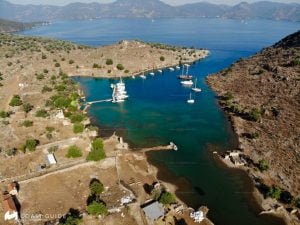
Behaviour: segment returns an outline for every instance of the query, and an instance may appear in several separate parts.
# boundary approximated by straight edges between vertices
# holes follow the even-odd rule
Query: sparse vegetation
[[[176,199],[175,195],[169,192],[163,192],[160,197],[159,200],[159,202],[163,204],[163,205],[167,205],[171,204],[176,203]]]
[[[261,110],[257,108],[253,108],[249,113],[248,115],[249,119],[256,122],[260,120],[262,115],[262,114]]]
[[[17,106],[21,106],[23,104],[21,99],[19,95],[14,95],[9,104],[9,105],[13,107]]]
[[[275,186],[272,186],[267,193],[267,197],[270,197],[274,199],[279,200],[280,198],[280,194],[281,196],[282,191],[279,187]]]
[[[92,203],[87,206],[87,210],[90,215],[98,216],[99,215],[104,215],[108,214],[108,211],[104,203],[100,202],[100,203],[96,201],[93,201]]]
[[[36,118],[37,117],[45,118],[49,116],[48,112],[46,110],[42,109],[38,110],[35,114]]]
[[[265,171],[269,169],[269,164],[266,160],[262,159],[263,160],[260,160],[258,164],[258,169],[259,167],[260,171]]]
[[[99,195],[104,191],[104,187],[102,183],[98,180],[93,180],[90,185],[90,191],[92,195]]]
[[[33,121],[28,120],[24,120],[21,125],[25,127],[29,127],[33,126]]]
[[[84,130],[84,125],[80,123],[75,123],[73,126],[73,131],[75,134],[82,133]]]
[[[23,111],[26,113],[28,113],[35,107],[29,103],[25,103],[24,105],[23,103]]]
[[[120,70],[124,70],[124,66],[121,64],[117,64],[117,69]]]
[[[39,142],[37,140],[33,139],[30,139],[26,140],[26,142],[23,148],[24,148],[25,151],[28,150],[32,152],[33,151],[35,151],[37,146]]]
[[[107,59],[106,61],[106,65],[113,65],[113,60],[111,59]]]
[[[76,145],[72,145],[74,146],[69,147],[68,152],[66,155],[67,158],[78,158],[82,156],[82,150],[78,147]]]
[[[165,57],[164,56],[160,56],[160,61],[165,61]]]
[[[98,138],[94,140],[92,144],[92,148],[90,153],[88,154],[87,159],[89,161],[99,161],[105,158],[106,157],[105,152],[103,148],[103,140],[99,138]]]

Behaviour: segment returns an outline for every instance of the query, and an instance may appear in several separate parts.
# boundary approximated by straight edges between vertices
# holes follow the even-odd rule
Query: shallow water
[[[143,146],[152,146],[166,144],[170,141],[174,141],[179,147],[179,152],[156,152],[150,154],[151,160],[167,169],[172,175],[166,173],[162,170],[161,176],[170,181],[181,183],[188,181],[191,188],[181,189],[177,194],[192,206],[207,205],[210,209],[209,217],[217,224],[224,225],[275,225],[284,223],[272,217],[258,216],[258,211],[253,201],[249,197],[252,187],[250,179],[242,172],[233,171],[225,168],[217,163],[212,154],[213,150],[224,151],[235,147],[235,139],[228,121],[226,117],[219,107],[214,94],[205,83],[205,76],[226,67],[241,57],[246,57],[275,42],[298,29],[300,24],[295,23],[272,21],[249,21],[245,22],[219,19],[165,19],[152,21],[145,19],[130,19],[124,20],[110,19],[91,21],[65,21],[23,32],[23,34],[48,36],[72,41],[93,46],[109,44],[124,39],[141,39],[145,41],[159,42],[203,48],[207,48],[212,52],[209,57],[191,66],[190,73],[198,78],[198,85],[204,91],[193,95],[196,102],[192,105],[187,105],[186,101],[192,90],[182,87],[176,77],[181,71],[172,72],[165,70],[162,75],[157,73],[154,77],[148,76],[146,80],[129,78],[125,80],[127,90],[130,96],[128,101],[121,104],[103,103],[93,105],[88,112],[93,118],[94,122],[102,127],[101,134],[108,134],[115,130],[122,135],[136,148]],[[88,101],[110,98],[111,94],[110,84],[112,80],[88,78],[75,78],[81,84],[85,91]]]

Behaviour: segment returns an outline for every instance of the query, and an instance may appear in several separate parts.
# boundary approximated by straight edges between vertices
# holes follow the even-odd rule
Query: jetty
[[[160,146],[145,148],[143,148],[139,151],[146,153],[144,152],[155,151],[168,150],[172,150],[177,151],[178,149],[178,147],[172,142],[169,143],[171,144],[164,146]]]
[[[86,102],[86,105],[90,105],[98,103],[106,102],[110,102],[113,100],[111,99],[105,99],[103,100],[98,100],[94,101]]]

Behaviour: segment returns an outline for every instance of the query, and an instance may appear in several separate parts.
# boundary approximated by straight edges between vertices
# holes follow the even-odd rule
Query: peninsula
[[[201,220],[203,224],[213,224],[206,218],[207,208],[203,207],[194,212],[173,195],[177,187],[157,180],[157,169],[149,164],[144,152],[132,152],[129,145],[115,135],[105,140],[99,139],[99,128],[92,125],[88,117],[80,109],[80,100],[83,96],[79,86],[69,76],[76,75],[100,77],[108,77],[131,76],[145,71],[172,66],[201,59],[208,54],[207,50],[190,49],[158,44],[145,43],[138,41],[123,41],[115,45],[96,48],[78,45],[68,42],[42,38],[0,34],[0,41],[0,166],[0,181],[3,207],[0,207],[0,224],[14,224],[16,219],[25,224],[91,224],[146,224],[156,221],[160,223],[164,220],[172,224],[182,221],[193,225],[195,220]]]

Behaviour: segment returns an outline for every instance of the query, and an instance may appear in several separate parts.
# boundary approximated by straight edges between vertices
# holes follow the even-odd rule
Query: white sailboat
[[[146,79],[146,75],[145,77],[144,72],[141,76],[140,74],[140,78],[145,79]]]
[[[176,69],[179,70],[180,68],[180,66],[176,66]]]
[[[175,69],[172,67],[169,68],[170,71],[174,71]]]
[[[195,92],[199,92],[203,91],[199,88],[197,88],[197,77],[195,80],[195,84],[194,88],[191,89]]]
[[[132,79],[135,79],[135,76],[132,76]]]
[[[152,76],[154,76],[156,74],[153,72],[148,73]]]
[[[190,92],[190,97],[187,101],[188,104],[194,104],[195,102],[194,98],[193,100],[192,98],[192,94]]]
[[[160,73],[164,72],[163,71],[159,69],[158,72]]]

